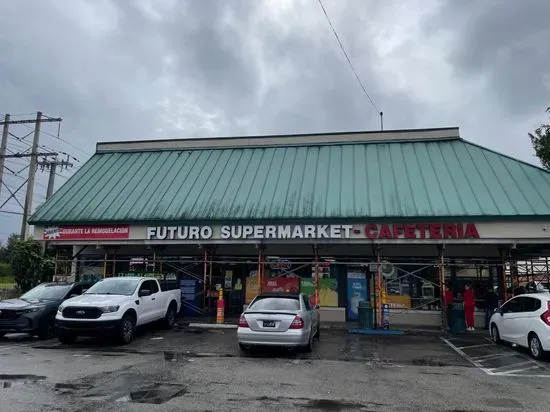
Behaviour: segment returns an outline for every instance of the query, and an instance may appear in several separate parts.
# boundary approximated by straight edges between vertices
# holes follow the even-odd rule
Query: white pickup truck
[[[170,329],[174,326],[177,314],[181,307],[181,295],[179,289],[168,290],[164,291],[156,278],[148,277],[113,277],[101,280],[93,285],[82,295],[66,300],[59,306],[56,316],[57,333],[60,342],[67,344],[73,343],[79,336],[110,335],[116,337],[121,344],[128,344],[133,338],[135,327],[161,320],[166,328]]]

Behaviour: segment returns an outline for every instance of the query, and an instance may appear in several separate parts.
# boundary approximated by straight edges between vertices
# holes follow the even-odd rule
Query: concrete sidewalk
[[[195,317],[191,318],[187,317],[178,319],[178,324],[180,328],[199,329],[236,329],[238,324],[238,317],[226,318],[223,324],[217,324],[215,317]],[[405,325],[391,325],[391,329],[395,329],[403,331],[407,335],[422,335],[445,336],[452,336],[447,332],[443,332],[440,327],[427,326]],[[339,322],[321,322],[321,329],[328,330],[347,331],[359,327],[358,322],[349,322],[345,323]],[[460,335],[479,335],[488,336],[488,332],[484,330],[477,330],[464,333]]]

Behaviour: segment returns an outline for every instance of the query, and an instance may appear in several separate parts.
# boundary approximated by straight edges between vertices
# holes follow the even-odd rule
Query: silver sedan
[[[256,296],[240,317],[237,333],[238,341],[242,350],[246,350],[254,346],[281,346],[289,348],[302,347],[307,351],[311,351],[314,337],[319,338],[319,317],[318,306],[311,307],[306,296],[302,294],[276,293],[267,293]]]

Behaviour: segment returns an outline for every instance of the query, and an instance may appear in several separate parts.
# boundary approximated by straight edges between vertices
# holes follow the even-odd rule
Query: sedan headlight
[[[17,311],[19,314],[23,314],[37,312],[41,310],[43,308],[41,307],[35,307],[31,308],[24,309]]]
[[[57,310],[58,313],[62,313],[62,312],[64,308],[62,305],[60,305]]]
[[[117,312],[119,310],[119,306],[108,306],[100,308],[103,313],[110,313]]]

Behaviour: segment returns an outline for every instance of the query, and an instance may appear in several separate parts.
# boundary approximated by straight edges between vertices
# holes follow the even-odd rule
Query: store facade
[[[321,306],[323,321],[356,320],[358,301],[369,300],[378,310],[378,323],[387,322],[387,304],[390,323],[402,325],[438,325],[442,320],[441,289],[449,281],[458,300],[466,282],[473,283],[482,310],[484,291],[497,285],[502,299],[506,299],[514,279],[506,275],[511,262],[527,253],[542,255],[550,246],[550,173],[462,140],[456,128],[314,135],[98,143],[95,155],[30,218],[37,238],[56,251],[58,276],[115,276],[127,273],[153,274],[176,280],[184,299],[184,316],[213,316],[218,290],[223,287],[227,315],[236,315],[259,291],[302,291]]]

